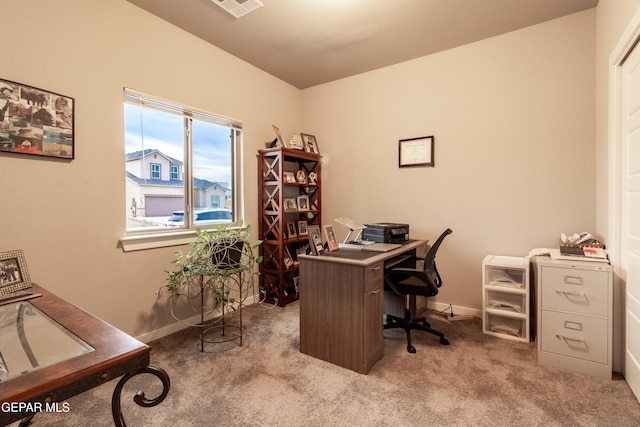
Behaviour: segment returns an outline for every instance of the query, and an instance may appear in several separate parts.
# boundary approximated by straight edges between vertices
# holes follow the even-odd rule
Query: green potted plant
[[[236,228],[217,226],[206,230],[196,229],[196,241],[189,243],[189,250],[185,252],[179,250],[174,253],[176,258],[172,262],[176,268],[172,271],[167,271],[168,275],[167,281],[157,292],[158,296],[168,297],[171,317],[188,325],[200,328],[201,338],[201,351],[203,351],[204,333],[215,327],[221,327],[224,336],[224,313],[240,309],[240,345],[242,345],[242,326],[241,307],[253,288],[254,280],[259,273],[255,268],[256,264],[262,261],[262,257],[257,255],[257,249],[262,242],[258,241],[251,243],[249,239],[251,228],[240,223]],[[183,314],[178,307],[182,307],[185,303],[192,309],[187,315]],[[201,318],[199,323],[189,321],[193,316],[190,312],[194,312]]]

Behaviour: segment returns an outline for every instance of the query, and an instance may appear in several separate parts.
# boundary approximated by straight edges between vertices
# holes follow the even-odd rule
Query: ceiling
[[[132,3],[255,66],[301,89],[398,63],[480,40],[595,7],[598,0],[261,0],[264,6],[237,19],[214,3],[220,0],[127,0]]]

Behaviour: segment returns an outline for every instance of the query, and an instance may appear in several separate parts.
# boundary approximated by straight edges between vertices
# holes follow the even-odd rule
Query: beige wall
[[[23,248],[33,280],[129,333],[138,336],[168,324],[171,320],[164,305],[158,304],[154,293],[164,282],[176,247],[125,253],[118,247],[118,240],[125,235],[125,176],[123,130],[123,86],[198,108],[244,121],[246,222],[257,225],[256,151],[274,135],[270,124],[277,123],[284,129],[298,129],[301,122],[301,94],[299,90],[153,16],[123,0],[98,1],[72,0],[33,0],[26,2],[2,0],[0,6],[3,17],[4,46],[0,77],[75,97],[76,159],[70,162],[53,161],[42,158],[0,154],[0,169],[3,216],[0,225],[0,250]]]
[[[4,17],[3,29],[8,39],[0,77],[72,96],[76,99],[76,160],[64,162],[0,153],[4,219],[0,225],[0,250],[23,248],[34,280],[132,335],[141,336],[171,323],[164,306],[156,301],[154,291],[162,284],[175,248],[124,253],[117,245],[125,230],[122,91],[124,86],[245,121],[244,171],[247,221],[257,227],[256,150],[271,137],[271,123],[279,125],[285,137],[297,130],[315,134],[324,157],[324,216],[327,223],[342,215],[366,222],[393,221],[410,223],[412,236],[433,239],[447,226],[455,230],[443,246],[439,264],[446,283],[439,301],[476,309],[480,309],[480,263],[485,254],[524,255],[533,247],[554,246],[558,233],[587,229],[605,236],[607,227],[606,154],[607,77],[604,63],[639,0],[601,0],[598,8],[384,69],[300,91],[122,0],[103,2],[34,0],[27,2],[0,0]],[[403,169],[397,168],[397,140],[435,134],[436,142],[435,168]],[[29,26],[16,17],[29,16]]]
[[[441,248],[438,265],[445,284],[436,301],[476,309],[481,307],[481,262],[486,254],[523,256],[535,247],[556,247],[560,232],[595,231],[594,73],[595,11],[590,10],[440,53],[304,90],[303,95],[304,131],[316,135],[321,153],[325,155],[323,198],[323,216],[325,224],[342,215],[364,222],[392,221],[410,224],[410,236],[435,240],[447,226],[454,230]],[[398,168],[398,139],[435,135],[435,168]],[[343,229],[337,224],[335,230],[343,236]]]

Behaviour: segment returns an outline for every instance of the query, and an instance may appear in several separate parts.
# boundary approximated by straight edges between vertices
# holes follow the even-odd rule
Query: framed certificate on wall
[[[399,140],[399,167],[429,166],[434,167],[434,136],[422,137]]]

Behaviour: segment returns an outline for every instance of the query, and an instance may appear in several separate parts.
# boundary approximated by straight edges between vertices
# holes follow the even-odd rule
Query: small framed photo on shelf
[[[287,236],[289,239],[293,239],[297,238],[298,235],[296,231],[295,223],[293,222],[288,222],[287,225]]]
[[[20,291],[31,287],[31,283],[23,250],[19,249],[17,250],[6,251],[0,253],[0,295],[8,294],[14,292]]]
[[[300,133],[303,142],[305,151],[311,153],[316,154],[320,154],[319,151],[317,142],[315,137],[316,136],[303,133]]]
[[[319,255],[324,253],[323,245],[319,225],[308,225],[308,232],[309,240],[311,251],[313,255]]]
[[[298,210],[302,211],[306,211],[310,210],[309,200],[309,196],[307,195],[302,195],[297,197],[297,204]]]
[[[337,241],[333,227],[333,225],[325,225],[324,228],[325,235],[329,252],[331,252],[335,251],[339,249],[339,245]]]
[[[302,220],[298,221],[298,235],[301,236],[307,236],[308,234],[308,222],[305,220]]]
[[[284,172],[284,182],[288,184],[295,184],[296,182],[296,177],[294,173],[292,172]]]
[[[296,211],[298,207],[297,208],[296,199],[294,198],[285,198],[284,201],[284,210],[287,211]]]
[[[291,268],[293,265],[294,267],[294,261],[289,250],[287,246],[285,246],[284,253],[284,264],[286,268]]]
[[[434,136],[422,137],[400,140],[399,141],[399,167],[429,166],[434,167]]]
[[[280,130],[277,126],[273,125],[272,126],[274,131],[276,135],[277,143],[276,142],[276,147],[287,147],[287,145],[285,144],[280,132]]]

